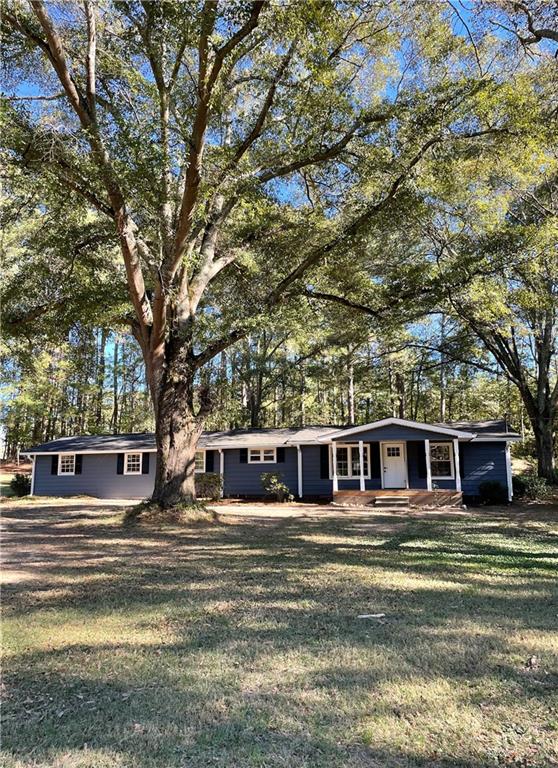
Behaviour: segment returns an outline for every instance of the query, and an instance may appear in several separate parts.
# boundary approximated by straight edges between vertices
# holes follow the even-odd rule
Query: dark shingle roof
[[[333,432],[339,432],[344,427],[329,426],[310,426],[299,428],[240,429],[225,431],[203,432],[199,442],[199,447],[212,449],[225,448],[280,446],[313,443]],[[156,449],[154,433],[131,433],[115,435],[90,435],[60,438],[28,449],[21,453],[102,452],[148,451]],[[477,435],[479,439],[502,438],[508,437],[518,439],[519,435],[508,427],[503,419],[491,421],[464,421],[432,424],[432,426],[451,428]]]
[[[436,424],[435,426],[443,426],[453,428],[459,430],[476,434],[478,437],[486,439],[490,437],[501,438],[507,436],[519,438],[519,434],[509,426],[505,420],[499,420],[471,421],[456,421]]]
[[[115,435],[89,435],[59,438],[53,441],[38,445],[27,450],[31,453],[47,453],[100,451],[119,452],[133,450],[141,451],[155,449],[155,438],[153,433],[130,433]]]

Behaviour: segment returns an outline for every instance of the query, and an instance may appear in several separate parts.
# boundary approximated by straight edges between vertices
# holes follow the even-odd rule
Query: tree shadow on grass
[[[552,599],[557,585],[549,551],[535,554],[529,546],[552,546],[555,539],[539,530],[508,545],[506,531],[494,523],[488,535],[499,540],[467,542],[467,536],[483,534],[483,526],[449,520],[406,521],[386,514],[373,519],[249,521],[184,529],[126,529],[71,519],[20,531],[16,541],[24,563],[41,581],[15,583],[5,594],[6,612],[31,634],[35,622],[53,620],[92,626],[92,641],[55,639],[54,646],[22,649],[7,664],[4,748],[23,758],[50,760],[56,754],[84,747],[117,751],[130,766],[166,766],[245,765],[262,766],[485,766],[470,750],[463,759],[442,752],[428,760],[409,746],[372,748],[363,742],[358,726],[362,698],[381,711],[370,692],[419,680],[427,685],[443,679],[468,701],[470,685],[481,691],[490,685],[527,711],[551,697],[558,681],[553,667],[525,672],[530,632],[552,630],[556,612]],[[99,641],[97,636],[116,616],[138,636]],[[357,618],[364,613],[386,613],[380,620]],[[522,645],[510,638],[517,631],[528,636]]]

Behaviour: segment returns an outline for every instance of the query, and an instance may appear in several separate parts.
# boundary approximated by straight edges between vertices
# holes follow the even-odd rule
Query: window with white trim
[[[248,463],[276,463],[276,448],[252,449],[251,447],[248,451]]]
[[[430,458],[432,479],[454,479],[453,443],[436,443],[430,442]]]
[[[136,453],[126,453],[125,455],[124,474],[129,475],[138,475],[142,473],[142,454],[138,452]]]
[[[58,469],[58,475],[75,475],[75,454],[59,454]]]
[[[360,478],[360,457],[359,446],[358,445],[338,445],[336,451],[337,475],[340,478]],[[363,444],[363,466],[365,478],[370,478],[370,444]],[[332,461],[329,465],[332,466]]]
[[[195,473],[205,473],[206,469],[206,455],[205,450],[197,450],[195,456]]]

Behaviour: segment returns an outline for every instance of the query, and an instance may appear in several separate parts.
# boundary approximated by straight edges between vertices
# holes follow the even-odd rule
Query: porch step
[[[383,495],[376,497],[375,502],[375,507],[400,507],[402,508],[409,507],[409,496],[400,496],[402,495],[392,496]]]

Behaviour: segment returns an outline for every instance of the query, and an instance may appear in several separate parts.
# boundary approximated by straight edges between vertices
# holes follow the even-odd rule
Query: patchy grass
[[[330,517],[309,508],[305,517],[222,517],[218,524],[168,527],[122,526],[122,508],[75,502],[53,507],[4,504],[6,587],[4,591],[5,694],[2,748],[5,768],[195,768],[240,766],[264,768],[379,768],[516,766],[546,768],[558,764],[558,648],[557,617],[558,509],[547,508],[528,515],[508,512],[403,517],[394,513]],[[362,614],[386,614],[375,618],[357,618]]]
[[[127,509],[124,515],[124,525],[146,524],[152,526],[157,524],[166,526],[170,524],[185,525],[196,523],[208,523],[217,521],[216,512],[200,501],[193,504],[168,509],[164,509],[148,500]]]

